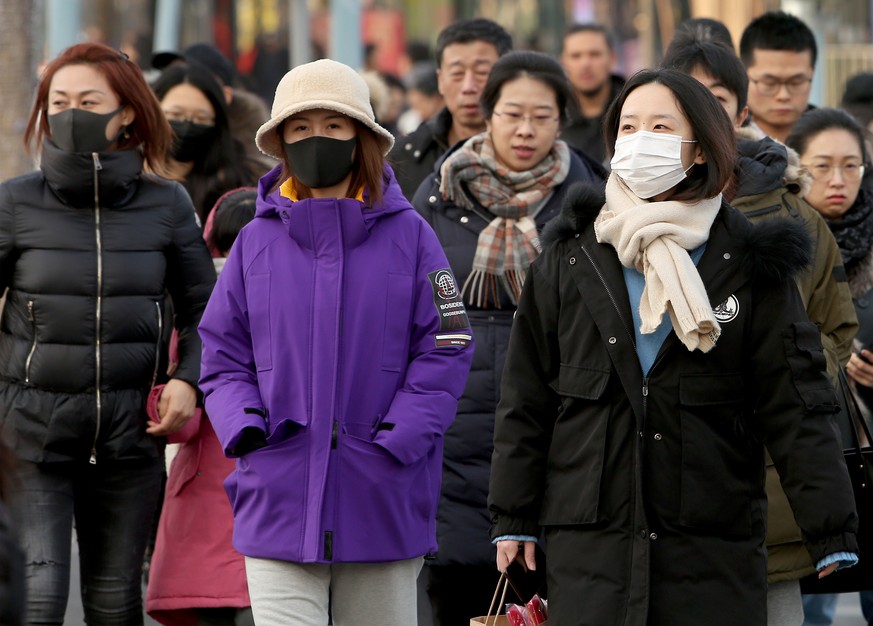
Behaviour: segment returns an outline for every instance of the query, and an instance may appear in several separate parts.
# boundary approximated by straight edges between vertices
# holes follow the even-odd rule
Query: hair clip
[[[129,61],[130,59],[129,55],[123,51],[121,50],[117,50],[117,52],[120,58],[124,60]]]

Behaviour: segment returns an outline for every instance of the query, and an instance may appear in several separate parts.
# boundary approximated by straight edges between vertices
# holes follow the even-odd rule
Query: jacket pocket
[[[801,322],[793,324],[783,332],[785,355],[790,368],[794,385],[809,412],[833,414],[839,411],[834,388],[827,374],[827,366],[818,326],[811,322]]]
[[[540,522],[545,525],[554,524],[584,524],[601,522],[603,517],[600,506],[602,477],[606,453],[607,432],[611,410],[610,401],[604,397],[610,377],[610,371],[561,364],[557,381],[553,386],[561,396],[561,405],[555,425],[548,455],[548,470]]]
[[[743,378],[738,372],[718,375],[680,376],[679,389],[681,432],[681,459],[679,524],[690,528],[749,537],[752,530],[752,485],[763,473],[763,447],[744,429]]]
[[[248,277],[246,286],[250,328],[255,362],[257,371],[263,371],[272,369],[272,348],[270,319],[271,301],[271,276],[268,272],[263,274],[253,274]]]
[[[413,294],[413,276],[407,274],[389,273],[387,281],[386,308],[384,318],[382,357],[381,366],[383,370],[394,372],[401,372],[408,360],[408,342]]]

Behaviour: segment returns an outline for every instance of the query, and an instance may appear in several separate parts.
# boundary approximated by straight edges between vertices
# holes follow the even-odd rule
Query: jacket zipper
[[[101,343],[102,309],[103,262],[102,251],[101,215],[99,199],[99,172],[103,169],[98,155],[95,151],[92,155],[94,166],[93,176],[95,219],[95,237],[97,253],[97,291],[96,308],[95,375],[96,397],[96,429],[89,460],[90,464],[96,464],[97,460],[96,448],[101,427],[102,415],[101,372]]]
[[[30,372],[32,360],[37,346],[37,332],[34,308],[34,301],[30,299],[27,303],[28,318],[31,323],[33,336],[32,344],[26,359],[25,368],[25,383],[30,383]]]
[[[645,423],[647,415],[647,399],[649,391],[649,382],[651,374],[665,357],[672,347],[672,345],[660,355],[653,364],[648,373],[644,376],[642,389],[643,401],[643,418]]]
[[[160,352],[163,328],[163,322],[160,301],[155,301],[157,316],[157,331],[158,331],[156,343],[155,362],[151,387],[154,388],[157,383],[160,359]]]

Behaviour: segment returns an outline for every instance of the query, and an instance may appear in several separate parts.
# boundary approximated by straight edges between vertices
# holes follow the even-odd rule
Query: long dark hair
[[[254,183],[254,176],[244,158],[244,147],[230,134],[228,111],[221,87],[208,70],[195,64],[180,64],[171,66],[162,73],[152,86],[158,99],[162,100],[173,87],[182,84],[188,84],[197,89],[208,99],[215,113],[215,135],[211,147],[195,161],[192,169],[184,182],[198,213],[203,221],[218,198],[229,190]]]
[[[689,170],[687,177],[678,184],[670,200],[685,201],[696,201],[717,196],[731,179],[736,159],[735,131],[723,107],[707,88],[694,78],[673,69],[651,69],[641,71],[630,78],[621,92],[606,113],[604,124],[604,134],[609,154],[613,153],[623,106],[630,93],[641,86],[652,83],[659,83],[667,87],[673,94],[679,107],[688,120],[698,144],[707,160],[702,164],[697,164]]]

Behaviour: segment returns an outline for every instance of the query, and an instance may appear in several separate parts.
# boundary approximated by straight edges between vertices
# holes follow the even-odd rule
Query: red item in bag
[[[539,595],[534,595],[526,605],[528,615],[533,626],[544,624],[547,620],[547,612],[546,607]]]
[[[506,617],[510,626],[530,626],[525,616],[524,608],[518,605],[510,604],[506,608]]]

